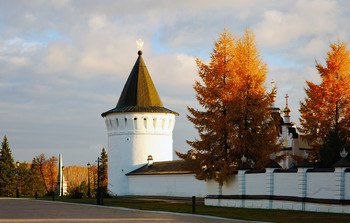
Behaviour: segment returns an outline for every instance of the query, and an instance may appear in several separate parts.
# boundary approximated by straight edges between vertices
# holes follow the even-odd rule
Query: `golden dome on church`
[[[290,109],[287,105],[283,110],[284,113],[288,112],[288,113],[292,111]]]

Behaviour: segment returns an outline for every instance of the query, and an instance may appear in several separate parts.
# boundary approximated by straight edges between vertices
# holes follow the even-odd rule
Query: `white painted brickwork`
[[[195,196],[200,197],[206,197],[206,181],[200,181],[195,179],[194,174],[168,174],[166,175],[141,175],[129,176],[130,190],[130,195],[141,195],[164,196],[187,197]]]
[[[175,115],[170,113],[112,113],[107,115],[105,120],[108,134],[108,152],[109,162],[108,173],[109,183],[108,187],[112,194],[121,195],[130,195],[128,177],[124,175],[138,168],[147,163],[147,157],[151,154],[155,162],[173,160],[173,144],[172,133],[175,123]]]
[[[307,171],[308,168],[299,168],[297,172],[276,172],[272,169],[267,168],[266,173],[247,173],[244,171],[240,171],[235,175],[226,183],[222,186],[222,194],[220,197],[216,191],[217,183],[211,180],[207,182],[207,196],[205,200],[205,205],[256,208],[273,209],[281,209],[300,210],[322,212],[350,213],[350,172],[345,172],[345,168],[337,167],[334,172],[319,172]]]

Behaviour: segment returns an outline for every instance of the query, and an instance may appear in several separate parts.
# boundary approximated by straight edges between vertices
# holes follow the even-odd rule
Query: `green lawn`
[[[243,208],[216,207],[210,206],[206,206],[199,201],[196,206],[196,214],[222,217],[227,218],[248,220],[286,223],[291,222],[303,223],[320,222],[350,222],[350,214],[317,213],[313,212],[292,211],[282,210],[251,209]],[[106,206],[123,207],[142,210],[163,211],[171,212],[190,213],[192,212],[192,205],[188,202],[179,202],[173,203],[165,200],[139,199],[115,198],[104,199],[104,205]],[[56,201],[72,202],[90,204],[96,204],[96,200],[87,198],[81,199],[74,199],[55,197]],[[41,198],[39,199],[52,200],[51,196],[46,198]]]

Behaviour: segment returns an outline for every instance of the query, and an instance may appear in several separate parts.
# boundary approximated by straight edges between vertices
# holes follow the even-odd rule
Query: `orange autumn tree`
[[[47,159],[45,155],[45,154],[42,153],[34,158],[35,166],[36,170],[40,175],[42,179],[42,181],[41,181],[44,185],[45,190],[47,194],[50,194],[54,193],[55,187],[57,183],[58,168],[57,167],[57,159],[55,156],[51,156],[53,157]]]
[[[339,151],[349,144],[350,122],[350,52],[347,48],[347,44],[342,41],[339,41],[330,45],[331,49],[327,54],[326,63],[325,67],[316,61],[316,68],[321,78],[321,83],[318,85],[306,80],[307,86],[305,89],[306,95],[305,101],[300,103],[300,110],[301,116],[300,121],[301,127],[299,130],[307,141],[310,142],[312,147],[321,153],[321,163],[329,158],[329,156],[335,156],[326,164],[334,163],[340,158]],[[325,151],[324,155],[322,155],[322,151]],[[330,150],[334,151],[329,153]]]
[[[243,155],[258,168],[263,168],[269,160],[269,154],[279,151],[280,147],[277,141],[278,131],[276,127],[277,120],[273,119],[271,107],[272,101],[272,93],[266,93],[265,82],[267,71],[266,65],[263,61],[255,45],[253,32],[247,29],[242,38],[236,39],[226,29],[215,43],[209,64],[204,64],[201,60],[196,59],[201,81],[195,82],[194,88],[197,93],[196,97],[199,103],[204,109],[203,111],[188,107],[191,114],[188,118],[198,131],[200,139],[193,141],[187,141],[195,150],[190,154],[176,153],[179,157],[189,162],[187,169],[194,171],[198,180],[213,179],[222,184],[231,176]]]

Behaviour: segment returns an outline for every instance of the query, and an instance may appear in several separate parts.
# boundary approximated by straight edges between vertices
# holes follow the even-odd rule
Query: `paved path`
[[[249,221],[231,220],[221,218],[209,217],[205,217],[196,215],[184,214],[177,214],[162,212],[143,211],[121,208],[108,207],[92,205],[86,205],[69,203],[34,200],[9,198],[0,198],[0,223],[9,222],[13,223],[44,222],[54,223],[83,222],[116,222],[120,223],[149,222],[190,222],[213,223],[222,223],[247,222]]]

